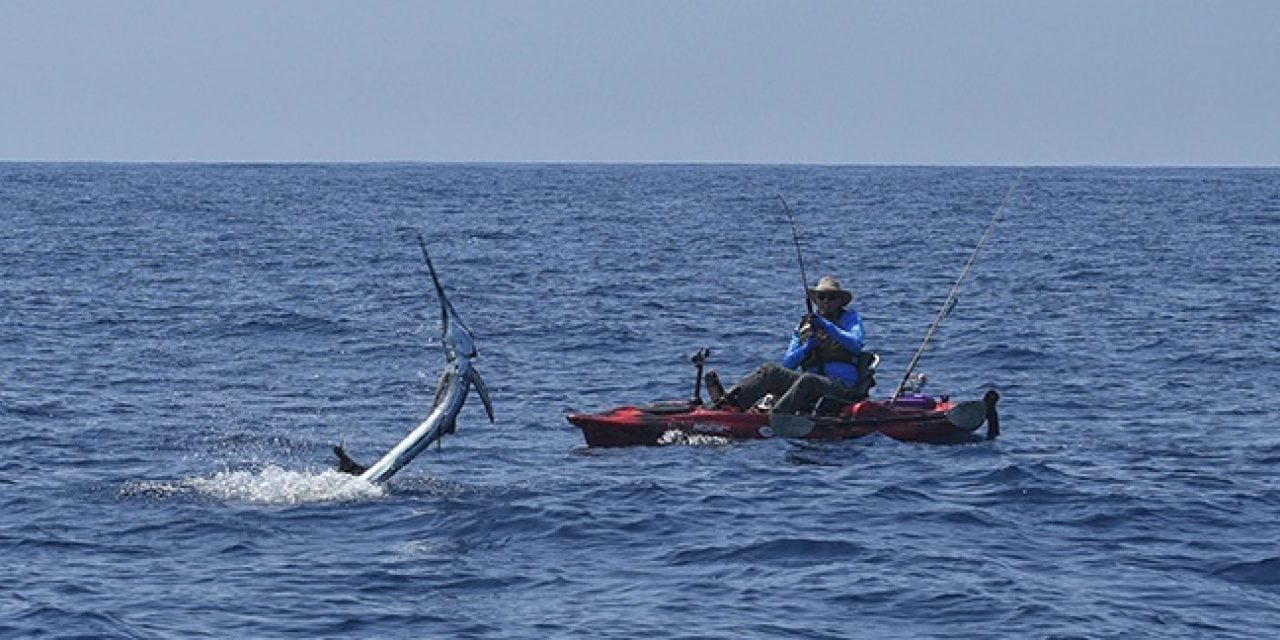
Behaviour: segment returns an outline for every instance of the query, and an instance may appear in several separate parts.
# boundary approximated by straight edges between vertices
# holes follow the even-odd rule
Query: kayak
[[[588,446],[603,447],[664,444],[680,434],[718,437],[731,440],[769,439],[778,437],[814,440],[846,440],[878,433],[898,441],[938,444],[953,444],[995,439],[999,435],[998,392],[991,390],[980,400],[953,402],[949,397],[909,394],[893,399],[874,400],[868,399],[846,405],[832,415],[774,414],[762,411],[743,411],[706,408],[699,399],[660,403],[644,406],[622,406],[599,413],[573,413],[566,419],[581,430]],[[985,432],[980,434],[977,429],[985,424]]]
[[[696,367],[694,393],[689,400],[641,406],[622,406],[599,413],[570,413],[565,418],[581,430],[588,446],[660,445],[673,441],[669,435],[711,436],[736,440],[791,438],[815,440],[846,440],[878,433],[898,441],[947,444],[993,440],[999,436],[998,391],[988,390],[982,399],[955,403],[946,395],[935,397],[921,394],[924,374],[912,375],[932,335],[954,305],[955,295],[1021,179],[1013,183],[964,267],[907,368],[900,385],[888,400],[869,399],[879,355],[861,350],[855,362],[858,378],[849,385],[849,399],[822,398],[809,414],[772,413],[774,399],[770,393],[759,400],[761,404],[745,409],[734,406],[722,408],[724,393],[718,377],[709,372],[707,382],[714,403],[708,409],[701,400],[702,371],[711,350],[702,348],[690,358]],[[807,283],[794,220],[786,201],[782,199],[792,230],[803,281]],[[811,316],[815,309],[810,301],[807,308]],[[976,432],[985,423],[985,435]],[[806,296],[814,295],[806,283]]]

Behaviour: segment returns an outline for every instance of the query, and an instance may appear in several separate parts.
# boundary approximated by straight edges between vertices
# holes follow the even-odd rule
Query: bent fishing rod
[[[952,286],[946,299],[941,306],[918,349],[910,362],[906,371],[889,402],[893,403],[900,397],[934,333],[954,305],[959,288],[971,269],[980,250],[997,224],[1012,194],[1021,181],[1021,173],[1009,189],[990,222],[965,264],[958,278]]]
[[[802,286],[805,296],[806,308],[809,316],[814,316],[814,311],[813,304],[809,294],[809,286],[803,258],[798,237],[797,225],[786,200],[779,193],[778,197],[783,206],[789,221],[802,279]]]

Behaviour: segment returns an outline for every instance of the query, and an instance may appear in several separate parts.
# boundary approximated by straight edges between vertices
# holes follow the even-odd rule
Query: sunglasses
[[[816,293],[812,296],[816,300],[836,300],[840,298],[839,294],[831,293]]]

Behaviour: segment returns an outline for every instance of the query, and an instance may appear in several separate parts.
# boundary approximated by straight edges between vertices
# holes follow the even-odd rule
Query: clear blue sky
[[[0,160],[223,161],[482,161],[1193,165],[1280,165],[1280,1],[1085,0],[887,1],[423,1],[126,1],[0,0]]]

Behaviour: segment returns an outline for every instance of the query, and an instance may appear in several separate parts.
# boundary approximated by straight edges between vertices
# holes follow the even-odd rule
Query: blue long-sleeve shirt
[[[860,313],[847,308],[835,323],[815,314],[811,319],[813,326],[819,328],[840,345],[854,354],[861,352],[864,342],[864,329]],[[785,367],[795,369],[800,367],[809,351],[818,345],[819,339],[811,333],[806,340],[798,332],[793,335],[787,352],[780,363]],[[850,386],[856,386],[858,379],[857,364],[840,362],[827,362],[820,373],[811,367],[808,371],[821,374]]]

